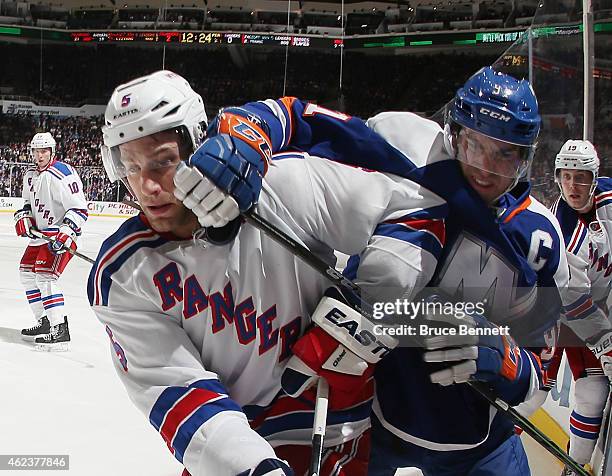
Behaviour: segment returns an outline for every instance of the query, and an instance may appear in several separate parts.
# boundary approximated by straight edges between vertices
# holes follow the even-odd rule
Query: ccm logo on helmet
[[[482,114],[487,115],[495,119],[507,122],[511,120],[511,117],[497,112],[496,111],[492,111],[484,107],[481,107],[479,112]]]

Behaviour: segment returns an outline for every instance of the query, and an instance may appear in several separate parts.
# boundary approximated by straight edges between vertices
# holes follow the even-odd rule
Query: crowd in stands
[[[158,48],[123,47],[114,45],[92,46],[55,45],[43,47],[42,60],[42,90],[40,86],[40,47],[0,43],[5,68],[0,80],[0,89],[10,90],[11,94],[32,97],[38,104],[61,105],[104,104],[115,86],[132,78],[164,67],[189,78],[195,88],[205,99],[209,113],[214,113],[219,107],[268,96],[291,95],[313,99],[323,103],[333,101],[339,96],[340,49],[309,51],[291,49],[287,58],[287,72],[285,81],[285,50],[242,49],[233,57],[228,48],[194,48],[184,47],[166,48],[165,54]],[[398,108],[426,113],[434,111],[447,100],[465,77],[495,59],[495,54],[477,55],[456,53],[429,55],[369,55],[358,52],[348,52],[343,57],[342,89],[347,110],[358,116],[368,116],[380,109]],[[424,68],[431,68],[431,74],[424,72]]]
[[[203,97],[210,117],[214,116],[219,107],[285,94],[302,98],[364,118],[388,109],[412,111],[429,116],[441,109],[470,74],[495,60],[495,56],[484,54],[370,55],[356,52],[345,53],[343,60],[342,90],[339,89],[340,51],[289,51],[285,76],[285,50],[241,49],[238,58],[231,56],[228,48],[166,48],[165,67],[186,77]],[[36,46],[0,44],[0,50],[8,61],[0,82],[0,87],[17,95],[29,96],[39,103],[47,101],[54,105],[105,104],[115,85],[133,78],[162,68],[162,52],[154,48],[122,48],[119,55],[117,46],[82,47],[67,45],[46,46],[43,54],[43,91],[39,87],[40,49]],[[112,199],[119,192],[104,177],[99,153],[102,118],[59,118],[51,116],[19,116],[0,113],[0,164],[1,188],[19,196],[19,170],[13,164],[29,162],[27,144],[35,132],[50,131],[58,142],[57,157],[80,169],[89,199]],[[544,133],[532,175],[546,195],[553,190],[551,160],[555,152],[545,147],[557,147],[554,137],[560,140],[574,131],[566,129]],[[598,83],[596,143],[603,157],[609,157],[612,147],[611,139],[606,132],[612,124],[612,110],[609,99],[612,93],[608,79],[600,79]],[[555,114],[559,112],[544,95],[541,104]]]
[[[57,142],[56,158],[75,167],[83,181],[86,197],[91,200],[110,201],[116,200],[118,196],[118,187],[109,182],[102,167],[100,153],[101,137],[100,128],[103,122],[102,116],[90,118],[76,117],[55,117],[44,115],[20,115],[0,114],[0,196],[21,196],[23,173],[32,166],[28,148],[29,141],[36,132],[50,132]]]

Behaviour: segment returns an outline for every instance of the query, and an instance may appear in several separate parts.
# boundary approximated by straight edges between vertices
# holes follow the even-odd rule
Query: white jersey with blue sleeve
[[[563,200],[559,198],[553,206],[553,210],[561,225],[564,237],[571,277],[567,290],[568,302],[564,308],[564,321],[586,344],[594,344],[604,335],[610,332],[612,328],[608,315],[608,304],[612,283],[612,262],[610,258],[612,230],[612,178],[600,177],[597,182],[594,195],[594,204],[595,212],[591,222],[580,215]]]
[[[73,223],[76,236],[80,236],[82,227],[88,217],[87,203],[84,194],[82,182],[75,169],[71,166],[60,161],[53,161],[44,171],[39,172],[33,168],[24,173],[22,195],[25,204],[30,206],[34,217],[35,225],[40,231],[50,236],[54,236],[65,219]],[[36,246],[48,243],[43,239],[31,239],[30,245]]]
[[[176,457],[193,475],[233,476],[255,466],[264,458],[274,457],[274,446],[288,444],[310,444],[313,410],[296,412],[292,399],[287,399],[287,410],[254,430],[248,424],[280,394],[280,378],[294,342],[311,322],[309,317],[330,282],[249,223],[243,223],[234,241],[217,246],[153,231],[143,214],[129,220],[104,243],[88,280],[88,296],[93,309],[110,338],[115,367],[133,402],[157,429]],[[273,223],[282,220],[305,245],[331,261],[334,249],[347,254],[359,254],[371,246],[378,251],[372,258],[384,257],[384,268],[370,264],[371,280],[376,282],[394,266],[402,286],[411,286],[420,273],[433,273],[437,254],[419,246],[418,230],[391,235],[376,232],[389,222],[417,219],[443,223],[446,209],[444,201],[418,184],[385,174],[342,165],[300,152],[277,156],[267,172],[257,211]],[[329,412],[326,446],[333,446],[357,437],[369,427],[370,401],[366,401],[347,412]]]

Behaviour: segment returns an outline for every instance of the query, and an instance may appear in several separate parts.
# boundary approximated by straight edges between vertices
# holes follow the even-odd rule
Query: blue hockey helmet
[[[453,144],[457,147],[457,139],[463,136],[474,136],[473,131],[490,139],[486,149],[477,143],[472,149],[475,153],[466,152],[459,146],[457,158],[471,165],[518,180],[526,171],[533,157],[541,123],[536,96],[528,81],[517,79],[509,75],[496,71],[491,67],[485,67],[469,78],[463,87],[459,88],[451,104],[446,117],[447,131],[454,136]],[[497,163],[494,167],[487,166],[486,156]],[[509,145],[515,146],[515,154],[510,154]]]
[[[540,129],[541,119],[538,112],[537,100],[529,82],[525,80],[518,80],[511,76],[500,72],[496,72],[492,67],[485,67],[475,74],[457,91],[450,112],[450,117],[455,123],[501,141],[522,146],[532,146],[536,141]]]

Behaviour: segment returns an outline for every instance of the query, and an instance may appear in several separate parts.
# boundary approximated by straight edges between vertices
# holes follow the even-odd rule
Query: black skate
[[[70,340],[70,336],[68,326],[67,317],[64,317],[64,322],[50,327],[50,333],[42,337],[36,338],[35,342],[37,350],[50,351],[67,351]]]
[[[21,335],[22,339],[28,341],[33,342],[36,338],[46,336],[50,331],[50,325],[47,317],[43,316],[38,319],[38,323],[35,326],[21,330]]]

